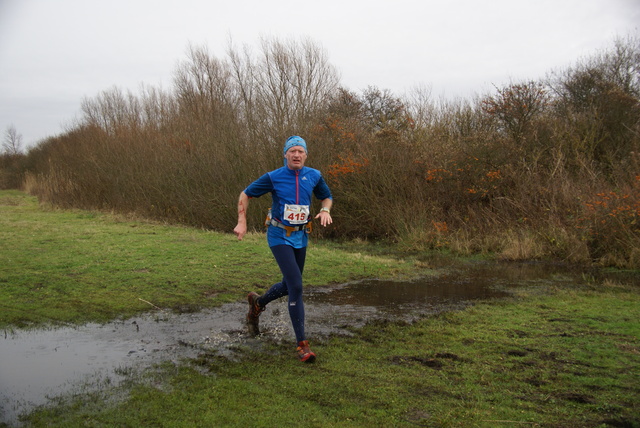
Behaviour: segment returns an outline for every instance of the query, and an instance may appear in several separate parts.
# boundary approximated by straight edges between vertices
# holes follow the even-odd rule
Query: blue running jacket
[[[265,174],[248,186],[244,191],[250,198],[257,198],[270,192],[272,196],[272,217],[287,226],[296,226],[284,217],[285,205],[296,205],[311,206],[312,194],[320,200],[332,197],[330,190],[320,172],[314,168],[304,167],[299,170],[292,170],[285,166]],[[268,245],[272,247],[278,245],[289,245],[295,248],[303,248],[307,246],[308,237],[305,230],[293,232],[288,238],[284,229],[269,225],[267,233]]]

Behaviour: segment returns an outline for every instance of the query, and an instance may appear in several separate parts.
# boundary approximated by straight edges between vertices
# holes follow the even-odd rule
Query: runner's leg
[[[296,249],[287,245],[278,245],[270,248],[279,266],[283,276],[282,282],[274,284],[259,300],[260,305],[265,305],[278,298],[288,295],[288,307],[291,320],[296,337],[298,342],[305,340],[304,327],[304,308],[302,296],[302,273],[306,256],[306,248]]]

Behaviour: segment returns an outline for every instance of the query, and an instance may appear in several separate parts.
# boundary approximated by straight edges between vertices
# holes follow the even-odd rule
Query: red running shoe
[[[246,317],[246,323],[250,334],[255,336],[260,334],[259,325],[259,318],[260,314],[265,308],[259,305],[258,302],[259,295],[255,292],[250,292],[247,297],[249,305],[249,309],[248,313]]]
[[[298,357],[302,362],[311,363],[315,361],[316,355],[310,350],[309,343],[307,340],[298,343],[297,351]]]

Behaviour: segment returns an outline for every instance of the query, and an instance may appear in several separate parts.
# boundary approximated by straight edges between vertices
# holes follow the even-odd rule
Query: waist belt
[[[312,223],[310,222],[303,224],[295,226],[288,226],[274,219],[270,219],[269,225],[280,228],[285,229],[287,233],[286,236],[289,237],[292,232],[304,230],[306,229],[306,233],[311,233],[312,227]]]

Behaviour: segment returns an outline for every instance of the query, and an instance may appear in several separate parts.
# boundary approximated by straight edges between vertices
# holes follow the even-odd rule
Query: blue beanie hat
[[[307,152],[308,154],[306,143],[304,139],[298,136],[291,136],[285,142],[283,154],[287,155],[286,154],[286,152],[291,148],[295,146],[300,146],[304,148],[306,154]]]

